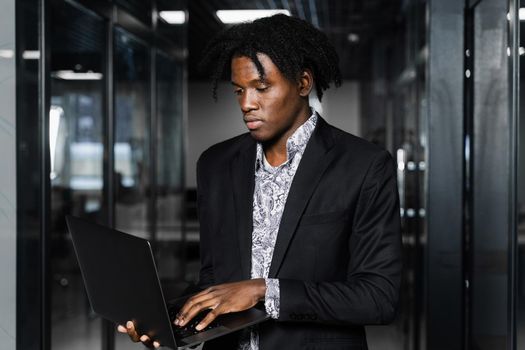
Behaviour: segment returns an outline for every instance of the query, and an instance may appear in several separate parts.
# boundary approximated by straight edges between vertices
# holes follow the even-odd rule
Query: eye
[[[234,94],[238,96],[242,94],[243,90],[244,89],[235,89],[234,92]]]
[[[264,86],[256,88],[257,91],[260,92],[264,92],[268,90],[268,86]]]

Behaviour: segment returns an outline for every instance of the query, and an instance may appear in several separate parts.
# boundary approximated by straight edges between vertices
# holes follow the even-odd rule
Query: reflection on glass
[[[150,91],[149,54],[149,48],[123,29],[117,28],[114,33],[115,51],[114,63],[115,105],[115,142],[113,146],[115,186],[115,228],[147,239],[151,238],[151,222],[149,218],[148,207],[151,197],[149,136],[150,130],[150,106],[149,95]],[[117,333],[116,340],[116,350],[132,349],[136,347],[129,339],[127,335]]]
[[[150,196],[150,182],[149,169],[150,163],[149,148],[150,116],[148,58],[149,52],[148,48],[125,31],[121,29],[116,29],[115,34],[115,140],[114,148],[115,194],[115,210],[116,228],[149,239],[150,224],[148,217],[148,203]]]
[[[51,107],[49,113],[49,142],[51,169],[50,175],[51,187],[51,233],[52,309],[51,313],[52,325],[52,349],[86,348],[93,349],[101,348],[101,320],[91,312],[72,246],[65,224],[64,216],[70,214],[88,218],[92,220],[101,221],[103,198],[103,113],[102,96],[104,88],[102,67],[104,56],[104,22],[90,13],[65,3],[57,3],[53,10],[53,19],[51,23]],[[97,79],[89,79],[93,74],[97,74]]]
[[[182,150],[183,90],[182,62],[171,59],[160,52],[157,56],[157,147],[156,151],[157,167],[156,211],[157,227],[157,238],[158,268],[164,283],[183,279],[184,270],[183,235],[182,223],[183,207],[182,171],[183,167]]]

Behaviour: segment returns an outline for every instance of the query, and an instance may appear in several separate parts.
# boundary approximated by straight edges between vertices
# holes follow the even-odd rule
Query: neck
[[[274,166],[278,166],[282,164],[287,161],[287,141],[293,134],[296,130],[308,120],[311,115],[311,110],[309,105],[305,104],[301,109],[297,117],[291,127],[284,133],[273,142],[267,142],[263,144],[263,147],[266,159],[270,165]]]

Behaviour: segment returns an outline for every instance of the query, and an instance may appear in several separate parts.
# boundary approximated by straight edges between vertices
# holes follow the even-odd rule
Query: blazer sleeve
[[[280,279],[280,306],[279,321],[298,321],[361,325],[370,324],[383,324],[391,322],[395,316],[398,301],[401,278],[401,243],[399,209],[395,164],[388,152],[382,151],[373,161],[368,170],[361,188],[349,238],[349,260],[341,263],[347,263],[346,281],[305,281],[290,279]]]
[[[201,290],[206,288],[215,284],[215,280],[213,270],[212,255],[212,238],[210,233],[209,224],[210,220],[209,213],[209,207],[206,199],[207,195],[208,187],[204,179],[205,169],[205,162],[202,155],[197,162],[197,208],[200,225],[200,258],[201,266],[199,276],[199,280],[196,287]]]

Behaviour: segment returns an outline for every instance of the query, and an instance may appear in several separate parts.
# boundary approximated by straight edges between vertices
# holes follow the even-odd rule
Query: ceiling
[[[340,66],[344,79],[361,79],[367,70],[366,66],[370,59],[370,46],[375,38],[395,30],[399,25],[399,16],[402,0],[250,0],[246,1],[232,0],[188,0],[189,14],[189,33],[188,37],[189,61],[189,78],[194,80],[207,79],[196,68],[203,49],[210,38],[216,33],[225,27],[215,16],[215,11],[221,9],[288,9],[292,15],[307,20],[326,33],[336,49],[340,57]],[[359,38],[358,42],[351,42],[348,38],[350,33],[356,34]]]
[[[154,0],[158,10],[181,10],[187,8],[189,13],[189,22],[187,26],[171,26],[159,20],[158,32],[182,50],[186,41],[189,56],[188,63],[188,74],[190,80],[203,80],[208,78],[197,70],[197,66],[204,48],[211,37],[225,27],[214,14],[218,9],[288,9],[293,16],[305,19],[326,33],[338,52],[340,59],[340,67],[345,80],[359,80],[367,77],[370,73],[370,63],[373,57],[371,49],[375,40],[403,30],[402,9],[405,0],[230,0]],[[103,21],[83,11],[77,5],[54,7],[52,25],[53,38],[52,43],[54,55],[53,69],[70,69],[71,62],[79,63],[87,69],[98,71],[102,70],[105,35]],[[149,26],[147,22],[148,16],[138,17],[140,13],[151,13],[152,1],[136,0],[112,0],[118,5]],[[358,42],[352,42],[347,39],[351,33],[358,36]]]

